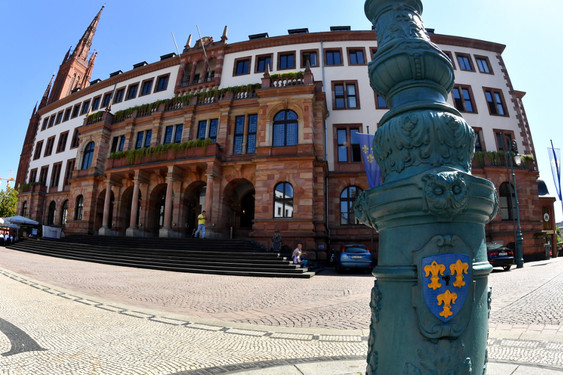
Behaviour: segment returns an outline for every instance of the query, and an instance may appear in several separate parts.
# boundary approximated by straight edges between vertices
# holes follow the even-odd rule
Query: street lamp
[[[516,209],[517,229],[515,242],[516,246],[516,262],[517,268],[523,268],[523,251],[522,249],[523,237],[521,229],[520,221],[519,204],[516,181],[513,165],[513,158],[514,162],[517,166],[520,166],[522,161],[521,157],[518,153],[518,147],[516,141],[512,139],[511,150],[514,153],[509,158],[512,175],[514,196],[515,200]]]

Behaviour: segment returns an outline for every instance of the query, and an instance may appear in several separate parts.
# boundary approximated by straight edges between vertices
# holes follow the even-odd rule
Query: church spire
[[[97,26],[99,22],[101,14],[104,8],[103,5],[98,13],[89,26],[80,40],[71,56],[81,60],[86,61],[88,57],[93,38],[96,31]]]
[[[53,80],[55,76],[53,74],[51,78],[51,79],[46,89],[39,105],[39,109],[40,109],[46,105],[47,105],[53,82]]]

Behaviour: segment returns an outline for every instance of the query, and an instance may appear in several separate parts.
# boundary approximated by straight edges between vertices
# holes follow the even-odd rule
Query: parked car
[[[347,269],[356,269],[365,270],[371,273],[374,263],[373,258],[371,253],[367,246],[360,244],[349,244],[342,246],[341,251],[335,254],[335,265],[337,272],[341,272]]]
[[[488,243],[487,248],[488,262],[494,267],[502,267],[506,271],[510,270],[511,266],[515,263],[514,252],[513,250],[505,246],[498,244],[492,243]]]

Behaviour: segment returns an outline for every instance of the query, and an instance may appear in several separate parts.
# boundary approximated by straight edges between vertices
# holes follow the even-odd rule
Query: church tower
[[[76,89],[80,89],[88,87],[97,53],[95,52],[88,58],[94,35],[104,6],[102,7],[89,26],[73,51],[68,51],[61,64],[48,98],[47,104],[52,103],[71,94]]]

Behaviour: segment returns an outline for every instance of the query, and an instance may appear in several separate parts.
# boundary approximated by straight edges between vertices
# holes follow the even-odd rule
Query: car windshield
[[[347,253],[366,253],[367,251],[365,248],[361,247],[354,246],[352,247],[345,247],[344,251]]]

